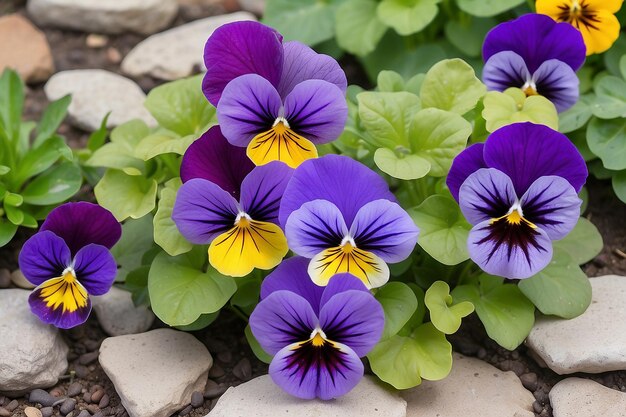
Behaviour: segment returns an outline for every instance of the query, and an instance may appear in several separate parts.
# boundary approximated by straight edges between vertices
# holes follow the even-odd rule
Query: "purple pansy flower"
[[[528,123],[518,123],[503,127],[491,134],[485,143],[472,145],[456,157],[447,179],[447,184],[467,220],[473,225],[468,238],[468,247],[471,258],[487,273],[514,279],[528,278],[541,270],[552,260],[552,240],[562,239],[573,229],[579,217],[581,201],[577,194],[584,184],[587,176],[587,169],[583,158],[566,136],[545,126]]]
[[[231,144],[247,148],[247,154],[256,165],[262,165],[275,160],[281,161],[294,168],[307,159],[317,157],[317,151],[314,144],[326,143],[336,139],[343,131],[348,112],[344,95],[347,85],[346,75],[336,61],[329,56],[317,53],[307,46],[298,42],[282,43],[282,36],[273,29],[257,22],[245,21],[223,25],[213,33],[206,43],[204,57],[207,72],[203,81],[203,91],[207,98],[217,109],[217,115],[223,134]]]
[[[91,310],[90,296],[106,294],[113,284],[117,271],[117,265],[109,250],[121,237],[121,226],[109,211],[95,204],[84,202],[64,204],[51,211],[38,233],[25,242],[19,255],[19,264],[22,272],[28,281],[37,286],[30,296],[29,301],[32,312],[45,322],[60,328],[71,328],[83,323],[87,320]]]
[[[389,275],[388,263],[400,262],[408,257],[416,244],[419,230],[410,217],[397,203],[387,184],[382,178],[365,166],[345,156],[328,155],[321,158],[306,161],[296,169],[285,191],[280,208],[280,222],[284,227],[289,246],[296,254],[311,259],[308,270],[311,278],[317,285],[326,285],[332,276],[338,273],[350,273],[363,281],[368,288],[379,287],[388,281]]]
[[[229,144],[221,134],[219,126],[214,126],[190,146],[184,155],[181,166],[181,176],[184,183],[179,189],[173,211],[172,218],[182,235],[191,242],[197,244],[210,244],[208,252],[210,263],[222,274],[232,276],[245,276],[255,268],[270,269],[276,266],[286,254],[288,249],[284,233],[278,225],[278,209],[283,192],[293,170],[277,160],[260,167],[254,167],[247,157],[244,149]]]
[[[483,71],[483,80],[490,90],[503,91],[510,87],[520,88],[528,95],[542,95],[551,101],[559,112],[565,111],[577,102],[579,94],[579,81],[575,72],[583,65],[586,55],[586,49],[581,33],[570,24],[556,22],[548,16],[537,14],[527,14],[509,22],[502,23],[491,30],[486,36],[483,47],[483,57],[486,62]]]
[[[381,337],[384,325],[384,313],[381,305],[367,290],[360,280],[349,274],[339,274],[332,278],[326,287],[319,287],[310,280],[307,274],[308,260],[296,256],[285,261],[264,280],[261,289],[261,300],[251,315],[249,321],[252,332],[264,350],[273,356],[269,369],[269,373],[274,382],[290,394],[303,399],[320,398],[326,400],[338,397],[347,393],[358,384],[363,375],[364,369],[360,358],[364,356],[374,347]]]

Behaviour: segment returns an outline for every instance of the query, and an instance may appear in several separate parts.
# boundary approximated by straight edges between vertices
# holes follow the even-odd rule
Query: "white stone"
[[[117,336],[129,334],[143,333],[149,329],[155,318],[154,314],[145,306],[136,307],[133,302],[131,293],[116,287],[112,287],[106,295],[92,297],[92,305],[100,324],[105,332],[112,336]]]
[[[0,293],[0,391],[14,395],[20,395],[36,388],[45,388],[55,385],[68,366],[67,357],[68,347],[55,327],[42,323],[30,310],[28,302],[30,291],[18,289],[2,289]]]
[[[568,320],[551,317],[539,317],[525,343],[554,371],[559,374],[568,374],[578,372],[597,373],[616,370],[626,370],[626,320],[622,319],[626,316],[626,277],[611,275],[590,279],[592,290],[592,301],[587,311],[578,317]]]
[[[72,94],[72,100],[68,110],[70,122],[79,128],[89,131],[97,130],[106,114],[111,111],[106,127],[114,127],[135,118],[142,120],[152,127],[157,123],[143,106],[146,96],[139,86],[131,80],[108,71],[96,69],[74,70],[60,72],[52,76],[43,88],[49,100],[55,100],[68,94]]]
[[[238,0],[240,6],[243,10],[248,11],[257,15],[261,16],[264,12],[266,4],[266,0]]]
[[[371,377],[366,377],[349,393],[332,401],[312,400],[306,401],[293,397],[274,384],[269,375],[264,375],[237,386],[229,389],[220,398],[216,406],[206,417],[266,417],[287,416],[310,417],[368,417],[372,416],[391,417],[406,417],[406,402],[396,394],[388,391],[380,385]]]
[[[13,283],[14,284],[18,287],[25,289],[34,289],[36,286],[26,279],[26,278],[21,271],[22,270],[16,269],[18,270],[13,271],[10,276]]]
[[[524,388],[519,379],[513,372],[503,372],[489,364],[480,360],[455,353],[453,357],[453,366],[450,374],[441,381],[423,381],[421,385],[415,388],[403,391],[402,395],[407,402],[407,417],[467,417],[471,416],[490,417],[535,417],[531,407],[535,400],[534,396]]]
[[[212,358],[205,346],[190,334],[170,329],[158,329],[146,333],[111,337],[104,340],[100,348],[99,360],[105,372],[112,382],[121,399],[122,404],[131,417],[167,417],[189,404],[193,391],[203,391],[206,384],[209,370],[212,365]]]
[[[256,20],[255,16],[246,12],[238,12],[230,14],[210,17],[189,23],[152,36],[141,42],[131,50],[122,62],[121,67],[123,72],[132,76],[150,75],[157,78],[167,80],[173,80],[194,74],[194,69],[205,69],[203,58],[204,46],[209,36],[221,25],[232,22],[246,20]]]
[[[28,14],[41,26],[51,26],[88,32],[115,34],[131,31],[146,35],[154,33],[168,26],[178,13],[178,0],[172,0],[35,0],[28,0],[27,8]]]
[[[580,378],[568,378],[556,384],[549,393],[550,402],[552,406],[554,417],[626,417],[626,393],[611,389],[593,381]]]

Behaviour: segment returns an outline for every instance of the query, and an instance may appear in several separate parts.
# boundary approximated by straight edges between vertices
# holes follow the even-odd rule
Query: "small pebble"
[[[0,407],[0,417],[11,417],[11,412],[2,407]]]
[[[65,400],[61,406],[60,411],[62,415],[66,415],[73,411],[75,408],[76,404],[76,400],[70,398],[66,400]]]
[[[99,355],[99,351],[95,351],[87,353],[84,354],[79,357],[79,363],[82,365],[86,365],[90,364],[95,361],[98,357]]]
[[[19,269],[12,272],[10,277],[12,282],[17,286],[21,288],[28,289],[34,289],[36,285],[34,285],[28,281]]]
[[[58,400],[47,392],[41,389],[35,389],[30,393],[29,398],[29,403],[38,403],[46,407],[50,407]]]
[[[101,342],[100,342],[96,340],[92,340],[90,339],[91,340],[86,340],[84,343],[86,348],[90,351],[94,351],[97,350],[100,346]]]
[[[90,412],[86,410],[82,410],[78,415],[77,417],[91,417],[91,416]]]
[[[18,401],[14,399],[5,406],[5,407],[7,410],[12,412],[13,411],[19,406],[19,402]]]
[[[109,405],[110,399],[108,395],[106,394],[105,393],[99,402],[98,405],[99,408],[105,408]]]
[[[82,391],[83,387],[80,383],[76,382],[73,383],[69,385],[67,392],[67,396],[72,397],[79,395]]]
[[[210,339],[208,340],[207,341],[207,348],[208,346],[210,352],[220,353],[222,352],[229,351],[229,349],[228,345],[224,342],[220,340],[214,339]]]
[[[538,384],[537,375],[534,373],[526,373],[519,376],[520,380],[525,388],[532,392],[536,391]]]
[[[185,416],[191,412],[193,408],[191,405],[189,405],[181,411],[179,412],[179,416]]]
[[[93,393],[99,390],[103,390],[103,387],[100,385],[96,384],[92,386],[91,385],[90,391],[93,395]]]
[[[100,409],[97,404],[87,404],[85,408],[93,414],[99,411],[100,411]]]
[[[3,269],[0,269],[0,288],[8,288],[11,284],[11,274],[9,270],[5,268],[1,268]]]
[[[85,378],[89,375],[89,371],[88,368],[82,365],[78,365],[77,363],[74,368],[76,375],[80,378]]]
[[[114,64],[119,64],[122,60],[122,56],[118,49],[117,49],[113,47],[108,47],[110,48],[107,48],[106,54],[108,61]]]
[[[537,401],[534,401],[532,406],[535,413],[538,414],[543,410],[543,406]]]
[[[225,363],[230,363],[233,359],[233,357],[232,352],[228,351],[224,351],[217,354],[217,358],[220,362]]]
[[[97,34],[89,34],[86,39],[86,43],[87,47],[92,48],[100,48],[105,47],[108,42],[108,38],[105,36]]]
[[[511,354],[511,358],[515,360],[519,359],[520,355],[518,351],[513,351]]]
[[[104,392],[102,389],[98,389],[98,390],[91,394],[91,402],[94,403],[98,403],[103,397],[105,393]]]
[[[219,385],[215,382],[211,380],[208,380],[203,396],[208,399],[213,399],[218,397],[222,395],[228,388],[227,386],[219,384]]]
[[[248,358],[243,358],[235,365],[232,371],[233,375],[239,379],[243,381],[249,380],[252,376],[252,369],[251,364]]]
[[[511,362],[510,365],[510,370],[511,370],[518,376],[519,376],[525,373],[526,371],[525,365],[519,362]]]
[[[49,392],[50,394],[51,395],[58,398],[63,397],[63,390],[59,387],[55,387]]]
[[[203,393],[196,391],[192,393],[191,400],[191,406],[194,408],[198,408],[202,406],[204,402],[204,398]]]
[[[54,409],[51,407],[45,407],[40,410],[42,414],[42,417],[50,417],[53,415]]]
[[[26,407],[24,410],[26,417],[42,417],[42,412],[38,409],[34,407]]]
[[[98,411],[94,413],[92,417],[104,417],[104,414],[100,411]]]
[[[87,403],[91,403],[91,394],[89,392],[85,392],[83,395],[83,401]]]
[[[485,349],[481,347],[481,348],[478,349],[477,353],[477,357],[480,359],[484,359],[487,355],[486,349]]]
[[[209,377],[214,378],[219,378],[225,375],[225,371],[217,364],[213,364],[209,371]]]
[[[0,406],[3,406],[8,400],[9,399],[4,396],[0,395]]]

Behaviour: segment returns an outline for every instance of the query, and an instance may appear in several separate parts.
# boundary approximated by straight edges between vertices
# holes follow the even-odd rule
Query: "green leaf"
[[[431,163],[430,176],[441,177],[447,175],[450,169],[453,159],[466,147],[467,141],[472,131],[472,127],[470,123],[458,114],[433,108],[427,108],[413,114],[409,131],[409,137],[411,153],[417,155]]]
[[[626,81],[620,78],[613,76],[605,76],[598,81],[594,88],[596,96],[591,107],[593,114],[597,117],[603,119],[612,119],[622,117],[626,117]]]
[[[196,76],[167,83],[153,89],[149,92],[144,105],[161,126],[182,136],[195,135],[205,131],[208,127],[216,123],[215,109],[206,99],[202,93],[202,75]]]
[[[581,265],[590,261],[600,253],[603,247],[603,239],[596,226],[584,217],[580,217],[574,229],[564,238],[553,243],[554,249],[561,249],[569,254],[576,264]]]
[[[367,355],[373,372],[382,380],[392,385],[397,389],[406,389],[414,387],[420,384],[423,378],[429,380],[439,380],[445,378],[450,372],[452,365],[452,346],[446,339],[445,335],[434,327],[432,323],[426,323],[417,328],[411,336],[402,336],[396,335],[382,341]]]
[[[159,155],[169,153],[174,153],[179,155],[183,155],[189,146],[198,138],[197,135],[190,135],[182,137],[179,136],[170,132],[159,132],[147,136],[140,141],[135,151],[135,156],[145,161],[153,158]]]
[[[23,211],[15,207],[8,204],[6,199],[3,205],[6,217],[9,221],[15,225],[21,225],[24,220],[24,215]]]
[[[207,314],[203,314],[195,321],[189,325],[177,326],[176,327],[178,330],[190,332],[191,331],[197,331],[207,327],[211,324],[217,319],[219,315],[219,310],[218,312]]]
[[[19,194],[17,194],[6,191],[4,195],[4,199],[5,203],[14,207],[18,207],[22,205],[24,201],[23,197]]]
[[[412,289],[404,283],[398,282],[390,282],[378,289],[375,295],[376,299],[381,303],[385,314],[385,324],[381,340],[387,339],[398,333],[416,311],[418,304],[417,299]]]
[[[157,181],[139,176],[130,176],[121,171],[109,169],[98,183],[94,189],[95,196],[99,204],[111,211],[118,221],[122,221],[130,217],[137,219],[143,217],[154,209],[157,190]]]
[[[15,234],[18,228],[18,226],[1,218],[0,219],[0,247],[2,247],[9,243]]]
[[[493,132],[501,127],[514,123],[529,121],[538,124],[543,124],[555,130],[559,129],[558,128],[559,117],[555,107],[549,100],[542,96],[537,95],[526,97],[525,93],[520,89],[516,88],[508,88],[505,92],[491,91],[486,94],[483,101],[484,105],[482,115],[486,122],[486,127],[489,132]]]
[[[37,135],[33,143],[34,148],[40,146],[40,145],[54,134],[64,119],[71,101],[71,95],[67,95],[53,102],[51,102],[45,110],[37,127]]]
[[[372,0],[348,0],[338,7],[336,13],[336,39],[340,47],[353,54],[360,56],[364,56],[375,50],[377,45],[387,30],[387,26],[380,21],[376,13],[377,2]]]
[[[103,146],[106,140],[107,134],[108,133],[107,126],[107,122],[110,115],[110,112],[105,115],[97,131],[92,132],[88,139],[87,144],[87,149],[92,152],[94,152],[98,149]]]
[[[18,74],[9,68],[5,68],[0,78],[0,112],[0,127],[4,126],[8,138],[13,141],[20,135],[21,116],[24,104],[24,88],[21,80]]]
[[[193,245],[182,236],[171,217],[176,197],[177,191],[182,184],[179,178],[177,178],[169,181],[161,191],[158,207],[154,220],[154,241],[170,255],[175,256],[185,253],[191,250]]]
[[[157,255],[152,264],[150,270],[148,284],[152,308],[156,315],[163,321],[172,326],[179,326],[191,324],[203,314],[214,313],[221,309],[235,292],[237,287],[234,281],[231,277],[222,276],[209,266],[206,272],[199,268],[195,259],[200,253],[206,258],[205,248],[197,247],[196,253],[171,257],[164,253]]]
[[[511,9],[519,5],[525,1],[523,0],[458,0],[457,3],[460,9],[474,16],[485,17],[494,16]]]
[[[619,65],[620,74],[624,80],[625,78],[626,80],[626,54],[625,54],[620,58]]]
[[[152,215],[148,214],[138,219],[128,219],[122,226],[122,235],[120,239],[111,249],[111,253],[114,257],[118,265],[118,271],[116,281],[125,281],[129,273],[142,265],[141,260],[144,253],[148,251],[153,247],[152,230]]]
[[[7,166],[3,165],[0,165],[0,176],[4,175],[10,172],[11,170],[12,169]]]
[[[428,254],[438,261],[446,265],[456,265],[468,259],[467,240],[471,226],[464,218],[457,203],[449,197],[438,195],[431,195],[419,206],[410,210],[409,213],[420,230],[420,236],[418,243]]]
[[[555,315],[567,319],[576,317],[584,312],[591,302],[592,289],[587,277],[568,253],[555,247],[553,258],[550,264],[537,274],[530,278],[522,280],[518,283],[519,288],[534,304],[544,315]]]
[[[405,85],[404,79],[401,75],[394,71],[385,70],[379,73],[377,79],[377,87],[378,91],[383,92],[400,92],[404,91]]]
[[[477,314],[484,326],[488,335],[501,346],[511,351],[521,344],[528,335],[534,323],[534,304],[528,300],[515,284],[502,284],[502,278],[482,274],[479,279],[479,285],[470,284],[458,286],[451,292],[454,300],[471,302],[474,306]]]
[[[559,131],[563,133],[570,133],[584,126],[588,122],[592,115],[592,110],[590,104],[592,99],[586,96],[581,96],[578,102],[572,107],[566,111],[559,114],[559,122],[558,120]]]
[[[458,330],[461,324],[462,318],[467,316],[474,311],[474,307],[471,302],[465,301],[458,303],[453,303],[449,285],[443,281],[435,281],[425,293],[425,304],[429,311],[431,320],[434,326],[440,331],[447,334],[453,334]]]
[[[449,20],[444,27],[446,36],[450,42],[458,49],[465,54],[471,57],[479,57],[482,50],[482,45],[486,35],[489,30],[498,24],[495,19],[488,18],[484,19],[474,18],[468,21],[464,20],[460,21],[453,20]]]
[[[619,172],[612,177],[612,184],[614,191],[617,196],[622,202],[626,204],[626,170],[624,170]]]
[[[611,170],[620,171],[626,169],[626,119],[603,120],[596,118],[592,118],[587,127],[587,142],[591,151],[601,159],[604,167]]]
[[[438,4],[441,0],[383,0],[378,6],[377,13],[381,21],[387,25],[395,29],[398,34],[403,35],[409,35],[419,32],[435,19],[438,13]]]
[[[431,169],[431,165],[429,161],[417,155],[409,154],[404,154],[402,151],[397,153],[390,149],[386,148],[378,148],[375,152],[374,157],[374,161],[379,169],[392,177],[404,180],[418,179],[426,176]]]
[[[269,365],[273,357],[265,352],[260,345],[254,336],[249,325],[247,325],[245,329],[245,335],[249,345],[256,357],[261,361]]]
[[[259,301],[260,293],[261,279],[253,275],[237,279],[237,291],[230,300],[232,306],[236,306],[247,312],[252,311]]]
[[[145,165],[143,161],[135,156],[135,150],[142,139],[149,135],[149,129],[145,122],[138,120],[132,120],[115,128],[111,133],[111,142],[104,145],[95,151],[91,157],[86,161],[85,165],[103,167],[123,170],[127,175],[140,175],[144,169]]]
[[[284,36],[285,40],[297,40],[308,45],[314,45],[330,39],[334,36],[335,12],[335,8],[339,2],[335,0],[327,0],[323,1],[315,0],[268,0],[266,4],[263,23],[276,29]]]
[[[475,107],[479,100],[486,92],[486,87],[475,75],[473,68],[463,60],[455,58],[441,61],[433,66],[428,72],[423,82],[420,97],[424,108],[433,107],[443,110],[451,111],[462,115]]]
[[[21,184],[30,178],[44,171],[54,164],[61,156],[71,160],[72,158],[72,152],[65,142],[63,138],[55,135],[47,139],[36,148],[29,151],[19,163],[15,172],[13,179],[16,183]]]
[[[58,204],[68,199],[78,192],[82,183],[82,176],[80,168],[75,164],[68,161],[52,167],[40,174],[36,179],[29,183],[21,193],[24,198],[24,203],[35,205],[41,205]]]
[[[150,301],[148,289],[148,277],[150,266],[148,265],[143,265],[138,268],[127,273],[124,282],[124,288],[131,292],[134,305],[139,306],[141,305],[150,306]],[[118,272],[118,278],[119,276],[119,270]]]
[[[604,52],[604,63],[606,68],[612,75],[619,76],[621,75],[620,66],[621,59],[626,53],[626,35],[622,32],[617,40],[605,54]]]

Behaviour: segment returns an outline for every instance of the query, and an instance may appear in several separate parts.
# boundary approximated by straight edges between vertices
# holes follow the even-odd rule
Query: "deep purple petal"
[[[408,257],[414,249],[420,231],[407,212],[396,203],[383,199],[367,203],[358,212],[350,228],[350,235],[355,241],[357,248],[374,253],[386,262],[393,263],[400,262]]]
[[[458,203],[459,197],[459,189],[467,177],[479,169],[487,167],[483,157],[484,143],[478,143],[471,145],[454,158],[451,168],[446,179],[446,183],[452,195]]]
[[[243,147],[247,146],[254,136],[271,128],[279,114],[282,103],[277,91],[267,80],[256,74],[248,74],[235,79],[226,86],[217,109],[217,116],[223,134],[232,145]]]
[[[310,399],[319,398],[323,400],[329,400],[346,394],[356,386],[363,376],[364,368],[360,359],[349,347],[341,344],[328,342],[322,347],[313,347],[310,342],[305,345],[297,343],[284,347],[276,354],[269,366],[269,374],[274,382],[289,394],[302,399]]]
[[[74,259],[74,268],[77,279],[83,285],[90,295],[103,295],[109,291],[115,280],[117,272],[117,265],[114,258],[107,248],[100,245],[91,244],[80,249]]]
[[[253,220],[270,222],[278,224],[278,213],[281,199],[285,189],[294,171],[282,162],[274,161],[265,165],[254,168],[244,180],[241,187],[241,195],[240,204],[242,208]]]
[[[73,255],[81,248],[89,244],[94,243],[110,248],[118,241],[121,236],[121,226],[110,211],[96,204],[85,202],[78,202],[74,203],[66,203],[58,207],[51,211],[39,230],[49,230],[63,239],[70,249]]]
[[[321,328],[329,339],[349,346],[360,357],[364,356],[379,342],[384,326],[384,312],[380,303],[368,292],[356,290],[349,290],[334,295],[321,307],[319,316]],[[336,279],[332,277],[331,282]]]
[[[173,209],[172,218],[182,235],[191,242],[197,244],[207,244],[220,234],[232,228],[239,210],[236,200],[232,196],[217,185],[207,180],[197,178],[190,180],[181,186],[178,191],[176,201]]]
[[[314,200],[305,203],[297,210],[290,215],[284,228],[289,246],[296,254],[309,258],[309,259],[326,249],[334,247],[340,246],[344,237],[348,236],[348,230],[340,210],[333,204],[324,200]]]
[[[362,291],[368,294],[371,294],[362,280],[349,273],[340,273],[334,275],[329,281],[328,285],[326,287],[322,287],[324,290],[319,303],[321,307],[326,304],[332,297],[340,293],[353,290]]]
[[[278,88],[281,97],[286,97],[293,89],[298,84],[306,80],[314,79],[326,81],[335,85],[345,94],[347,86],[347,81],[345,73],[334,58],[323,54],[319,54],[308,46],[296,41],[292,41],[284,44],[284,59],[282,76]]]
[[[240,194],[240,188],[243,180],[254,167],[252,161],[247,157],[245,149],[237,146],[231,145],[222,134],[219,126],[213,126],[198,139],[192,143],[183,156],[180,171],[182,181],[186,182],[194,178],[203,178],[216,184],[229,193],[238,201]]]
[[[558,60],[555,59],[544,62],[532,76],[533,80],[537,87],[537,92],[551,101],[555,106],[558,112],[562,112],[570,108],[578,101],[579,95],[579,79],[575,72],[566,64]]]
[[[282,36],[275,30],[257,22],[251,21],[244,21],[226,24],[215,30],[206,43],[204,50],[204,60],[207,71],[203,79],[202,88],[205,95],[211,104],[217,106],[224,89],[229,82],[239,76],[252,73],[257,74],[267,79],[273,85],[277,87],[281,78],[283,63],[283,55]]]
[[[351,224],[359,209],[368,202],[380,199],[396,201],[395,197],[389,190],[387,183],[378,175],[364,165],[346,156],[328,155],[320,158],[305,161],[295,171],[285,191],[281,204],[279,217],[281,225],[285,225],[290,214],[307,202],[319,199],[328,201],[336,205],[343,215],[346,224]]]
[[[268,354],[273,355],[286,346],[296,342],[309,339],[312,332],[318,324],[318,319],[312,307],[307,300],[299,295],[289,291],[283,290],[271,293],[258,304],[250,316],[249,323],[253,334],[261,346]]]
[[[27,240],[24,244],[20,252],[18,261],[21,271],[28,281],[35,285],[39,285],[52,278],[59,277],[63,272],[71,263],[71,254],[69,249],[62,239],[50,231],[40,231]]]
[[[555,176],[546,176],[538,179],[531,185],[520,201],[525,218],[545,231],[550,239],[557,240],[564,238],[575,226],[579,218],[581,201],[573,187],[565,179]]]
[[[566,63],[575,71],[581,67],[586,57],[586,48],[580,32],[569,23],[558,23],[548,16],[537,14],[527,14],[512,21],[499,24],[488,33],[483,44],[483,57],[486,62],[496,53],[504,51],[513,51],[522,57],[531,73],[537,70],[542,63],[550,59],[557,59]]]
[[[491,134],[485,143],[484,158],[487,166],[497,169],[507,174],[511,179],[518,196],[523,195],[531,184],[537,179],[542,176],[554,175],[563,177],[579,192],[587,179],[587,169],[583,158],[569,139],[563,134],[553,130],[546,126],[529,123],[517,123],[502,127]]]
[[[526,82],[531,80],[531,75],[528,70],[524,61],[517,53],[510,51],[503,51],[495,54],[488,59],[483,69],[483,81],[489,90],[503,91],[511,87],[522,88]]]
[[[38,287],[29,295],[29,304],[32,312],[44,323],[51,324],[59,328],[68,329],[79,325],[85,322],[89,316],[92,307],[91,300],[87,297],[85,301],[85,305],[73,311],[64,310],[62,307],[54,308],[49,307],[42,297],[41,292],[42,288]]]
[[[290,291],[306,299],[313,309],[317,316],[321,299],[326,287],[316,285],[310,278],[307,271],[309,259],[297,256],[285,260],[272,272],[263,280],[261,287],[260,298],[264,299],[274,292],[283,290]]]
[[[473,225],[477,224],[490,219],[498,218],[505,215],[517,200],[514,188],[510,178],[505,174],[497,169],[489,168],[482,168],[477,171],[468,177],[461,187],[459,194],[459,202],[460,208],[467,221]]]
[[[343,132],[348,114],[347,103],[343,93],[336,85],[320,80],[308,80],[297,84],[285,100],[285,117],[293,131],[314,143],[321,144],[335,140]]]
[[[495,222],[487,220],[473,227],[468,238],[468,250],[471,258],[481,269],[490,274],[512,279],[521,279],[528,278],[535,274],[548,265],[552,257],[552,245],[550,239],[545,232],[539,228],[532,228],[524,222],[516,226],[511,226],[505,218]]]

